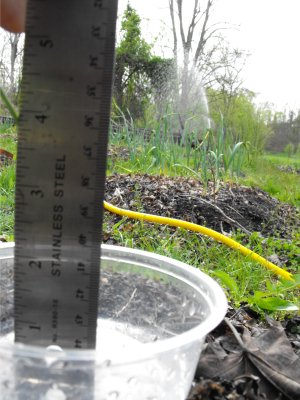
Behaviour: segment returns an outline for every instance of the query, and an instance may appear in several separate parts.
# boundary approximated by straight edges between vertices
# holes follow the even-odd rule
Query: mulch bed
[[[289,204],[285,204],[258,188],[226,184],[225,188],[222,184],[214,196],[213,183],[209,181],[206,196],[202,184],[197,180],[180,176],[173,179],[165,176],[144,175],[136,174],[127,175],[121,174],[115,174],[108,177],[106,181],[105,200],[118,207],[134,211],[137,209],[136,204],[138,199],[145,213],[183,220],[208,227],[221,233],[229,234],[238,229],[253,232],[258,232],[263,236],[273,236],[276,231],[280,237],[288,239],[292,224],[300,226],[300,218],[299,211]],[[119,220],[120,216],[115,216],[113,223]]]
[[[118,207],[135,211],[141,206],[145,213],[183,220],[205,226],[228,236],[238,229],[247,233],[258,232],[261,237],[265,237],[277,235],[283,242],[289,240],[291,230],[296,226],[300,226],[300,215],[298,210],[289,204],[282,203],[261,189],[227,184],[222,185],[214,196],[213,182],[209,182],[206,195],[200,182],[195,179],[181,177],[171,178],[163,176],[132,174],[127,175],[114,173],[112,176],[108,176],[106,181],[105,200]],[[227,379],[221,376],[205,377],[196,373],[194,382],[189,395],[188,400],[206,399],[210,400],[279,399],[300,399],[300,395],[290,397],[286,396],[277,388],[268,391],[260,384],[265,379],[259,374],[247,373],[233,379]],[[233,326],[242,334],[242,327],[249,331],[251,337],[257,337],[271,327],[260,321],[260,316],[244,304],[237,310],[230,306],[226,315],[230,320]],[[296,315],[290,315],[280,322],[285,331],[286,336],[294,353],[300,358],[300,317]],[[209,341],[218,341],[220,337],[231,333],[224,321],[209,335]],[[121,220],[120,216],[111,214],[107,223],[112,225]],[[119,244],[107,234],[103,241],[111,244]]]

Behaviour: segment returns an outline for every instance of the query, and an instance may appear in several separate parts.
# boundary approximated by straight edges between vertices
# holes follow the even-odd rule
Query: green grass
[[[244,166],[243,171],[246,175],[245,179],[241,179],[241,183],[246,184],[244,185],[259,187],[269,193],[274,197],[283,202],[287,202],[300,209],[300,175],[279,170],[275,164],[264,157],[259,157],[254,159],[249,163]]]
[[[15,162],[13,164],[0,167],[0,236],[5,237],[9,241],[14,241],[14,211],[15,181],[16,177]],[[0,148],[14,154],[14,159],[16,158],[17,148],[17,144],[14,140],[16,133],[16,128],[12,127],[8,124],[0,124]]]
[[[16,127],[15,127],[11,124],[7,122],[4,123],[0,122],[0,135],[4,133],[16,133]]]
[[[16,157],[17,149],[17,142],[13,139],[17,137],[17,132],[16,127],[12,127],[11,125],[7,124],[0,124],[0,149],[6,150],[7,151],[15,155]]]
[[[278,153],[274,154],[270,153],[266,153],[264,156],[264,157],[272,162],[277,165],[285,165],[289,166],[293,165],[296,167],[298,163],[298,168],[300,168],[300,155],[293,155],[292,157],[288,158],[287,154],[283,153]]]
[[[238,252],[232,250],[226,246],[200,234],[182,229],[139,221],[133,221],[127,218],[123,219],[121,225],[114,227],[109,226],[110,213],[105,211],[103,232],[108,234],[125,247],[136,248],[162,255],[181,261],[201,270],[215,279],[214,272],[220,270],[228,274],[236,282],[238,289],[238,296],[230,291],[224,286],[229,299],[236,307],[243,298],[251,297],[254,291],[268,292],[267,281],[273,284],[280,283],[273,273],[254,261]],[[272,238],[262,241],[255,232],[249,239],[243,234],[238,233],[233,239],[247,246],[262,256],[267,257],[275,253],[281,256],[287,256],[290,261],[290,270],[294,273],[299,272],[297,263],[300,250],[294,242],[288,244],[283,241]],[[300,306],[299,299],[299,289],[297,288],[285,294],[284,299],[291,301]],[[300,239],[299,233],[294,239]],[[256,305],[252,307],[259,311]]]
[[[8,241],[14,241],[14,216],[15,186],[16,174],[15,161],[14,163],[3,168],[0,177],[0,236],[4,236]]]

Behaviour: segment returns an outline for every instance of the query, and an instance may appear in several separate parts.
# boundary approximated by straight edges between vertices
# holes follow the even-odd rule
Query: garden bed
[[[182,220],[205,226],[230,237],[239,234],[243,244],[251,248],[253,234],[257,235],[257,241],[266,251],[269,241],[277,241],[280,247],[291,244],[288,257],[284,249],[274,256],[270,261],[288,269],[292,274],[299,273],[299,244],[295,240],[299,231],[300,221],[299,210],[287,203],[283,203],[259,188],[227,183],[217,188],[216,182],[208,181],[206,189],[197,179],[180,176],[172,178],[163,175],[131,174],[120,174],[115,172],[106,178],[105,200],[120,208]],[[218,372],[212,376],[197,372],[188,400],[209,399],[213,400],[234,399],[300,399],[299,376],[293,384],[296,390],[289,396],[281,397],[280,393],[284,391],[277,387],[270,388],[261,373],[254,368],[248,371],[239,372],[232,378]],[[238,304],[229,297],[230,305],[226,316],[241,335],[243,329],[249,332],[252,339],[257,338],[267,332],[275,332],[271,326],[262,321],[264,315],[253,311],[245,301]],[[242,348],[233,340],[232,331],[224,321],[209,336],[200,362],[204,366],[205,356],[209,360],[212,356],[221,355],[221,359],[230,361],[235,354],[241,354],[241,364],[245,362],[246,350]],[[278,351],[274,353],[275,360],[281,360],[283,346],[290,351],[290,357],[296,356],[298,361],[300,350],[299,315],[286,313],[279,323],[284,330],[278,331]],[[119,215],[106,213],[103,243],[118,245],[127,245],[114,234],[117,229],[125,235],[125,231],[130,230],[136,235],[141,236],[141,232],[136,230],[137,225],[133,225],[130,221],[124,222]],[[109,154],[112,164],[129,157],[129,150],[120,146],[117,153],[111,144]],[[144,222],[153,232],[155,238],[163,237],[166,231],[154,230],[153,224]],[[13,215],[13,203],[1,210]],[[178,251],[181,252],[181,242],[178,237]],[[131,244],[139,248],[138,239]],[[199,261],[204,261],[200,256],[195,266],[200,266]],[[252,275],[257,275],[257,269],[253,268]],[[217,268],[222,269],[222,263],[217,264]],[[235,272],[234,278],[238,281],[239,277]],[[214,253],[217,248],[208,249]],[[272,174],[272,182],[277,183]],[[175,234],[176,228],[169,231]],[[155,242],[153,251],[157,251]],[[226,259],[224,265],[231,262]],[[283,336],[287,342],[283,343]],[[192,246],[190,252],[194,251]]]
[[[208,227],[221,233],[229,234],[238,229],[250,232],[259,232],[262,236],[277,235],[282,238],[289,239],[291,226],[300,226],[300,218],[299,211],[289,204],[285,204],[258,188],[253,188],[228,184],[225,186],[221,185],[218,191],[214,194],[214,183],[209,181],[206,195],[202,184],[192,178],[186,178],[179,176],[174,179],[165,176],[143,175],[136,174],[132,175],[115,174],[106,178],[106,185],[105,198],[107,202],[124,209],[137,210],[138,205],[143,209],[145,213],[183,220]],[[121,218],[116,215],[113,223]]]

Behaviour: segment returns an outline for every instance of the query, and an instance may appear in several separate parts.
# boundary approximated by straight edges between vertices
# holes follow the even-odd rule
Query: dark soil
[[[204,308],[202,299],[197,298],[196,293],[194,298],[192,291],[171,282],[165,282],[158,272],[154,279],[133,272],[129,272],[122,271],[118,272],[111,270],[103,269],[101,272],[100,294],[98,316],[107,319],[113,319],[115,324],[121,323],[128,324],[129,320],[131,326],[127,327],[126,334],[145,343],[173,337],[189,330],[197,326],[205,318],[201,312]],[[189,308],[191,304],[193,308],[193,312],[189,314]]]
[[[260,189],[234,185],[227,183],[225,188],[222,184],[215,195],[213,182],[208,182],[208,187],[205,196],[203,185],[194,179],[179,176],[174,179],[164,176],[142,175],[130,175],[116,174],[107,178],[106,183],[105,200],[115,206],[133,211],[137,211],[137,202],[141,206],[145,213],[183,220],[205,226],[221,233],[229,234],[238,229],[249,233],[258,232],[264,237],[273,236],[277,233],[279,237],[288,239],[291,226],[300,226],[300,218],[299,211],[289,204],[284,204]],[[115,223],[122,218],[116,215],[110,223]]]

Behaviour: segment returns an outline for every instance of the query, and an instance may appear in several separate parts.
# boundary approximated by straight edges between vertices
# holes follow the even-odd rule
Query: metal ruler
[[[100,263],[100,246],[102,235],[102,222],[108,136],[113,78],[117,0],[28,0],[27,7],[26,33],[21,94],[21,106],[19,122],[15,216],[15,341],[40,346],[58,345],[63,348],[95,348],[98,307]]]

